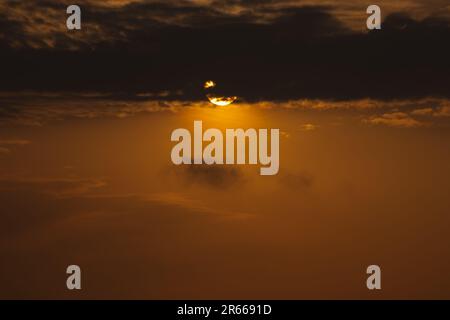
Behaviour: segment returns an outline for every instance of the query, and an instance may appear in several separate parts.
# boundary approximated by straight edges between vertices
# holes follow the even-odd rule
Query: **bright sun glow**
[[[218,106],[227,106],[233,103],[237,98],[236,96],[226,97],[208,96],[209,101],[214,104]]]

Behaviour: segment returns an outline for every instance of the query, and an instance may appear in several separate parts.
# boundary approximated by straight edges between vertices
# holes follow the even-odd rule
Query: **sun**
[[[219,94],[215,93],[208,93],[206,96],[211,103],[218,106],[227,106],[231,104],[237,100],[237,96],[223,96]],[[203,85],[204,89],[211,92],[212,88],[216,87],[216,83],[212,80],[208,80]],[[217,90],[212,90],[215,91]]]
[[[235,101],[237,100],[237,98],[236,96],[226,97],[217,96],[207,95],[208,100],[215,105],[220,106],[227,106],[231,104]]]

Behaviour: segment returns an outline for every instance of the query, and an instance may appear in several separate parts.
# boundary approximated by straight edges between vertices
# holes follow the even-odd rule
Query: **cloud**
[[[246,213],[212,205],[180,193],[160,193],[151,195],[101,194],[86,193],[63,198],[40,192],[40,183],[17,182],[14,189],[2,190],[0,196],[2,207],[0,211],[0,253],[3,258],[0,275],[2,286],[0,298],[70,298],[74,294],[64,289],[64,272],[69,264],[78,264],[95,278],[86,277],[84,282],[89,289],[84,297],[97,298],[113,297],[120,298],[148,298],[175,297],[172,284],[193,280],[201,274],[211,277],[217,274],[230,274],[230,270],[216,268],[232,265],[247,251],[248,243],[259,243],[238,229],[253,230],[241,221],[253,217]],[[190,288],[195,295],[197,288],[189,283],[183,290]],[[40,267],[30,269],[30,264]],[[217,270],[212,275],[210,270]]]
[[[173,178],[175,183],[182,183],[187,186],[194,185],[200,186],[208,188],[211,187],[221,189],[225,188],[226,189],[238,184],[244,184],[246,180],[242,171],[237,166],[216,165],[190,165],[170,166],[167,170],[171,178]]]
[[[136,194],[124,193],[113,194],[105,192],[106,182],[99,179],[24,178],[14,177],[2,177],[0,181],[0,200],[3,208],[0,214],[0,238],[24,231],[31,227],[36,228],[52,223],[56,223],[77,215],[93,214],[103,212],[110,214],[125,212],[131,217],[135,214],[143,214],[150,215],[155,219],[164,218],[164,212],[176,211],[179,216],[184,220],[188,219],[186,213],[190,214],[192,218],[199,217],[219,219],[244,219],[252,217],[251,213],[208,205],[202,199],[196,199],[181,193],[168,193]],[[178,208],[183,210],[174,210]]]
[[[158,228],[157,225],[164,226],[164,221],[171,221],[175,223],[189,223],[201,219],[205,221],[220,220],[225,220],[229,221],[247,219],[254,217],[253,213],[216,206],[208,204],[202,200],[182,193],[124,194],[109,194],[103,189],[106,185],[103,181],[96,179],[56,179],[38,178],[34,179],[16,178],[1,178],[0,183],[0,200],[2,207],[0,214],[0,251],[6,238],[9,242],[16,237],[28,232],[34,232],[69,221],[71,226],[74,220],[89,221],[99,215],[104,215],[104,221],[116,220],[118,215],[125,213],[130,222],[136,217],[151,221],[149,228]],[[87,222],[82,222],[85,227]]]
[[[313,184],[314,180],[312,176],[310,174],[306,173],[285,173],[280,176],[280,180],[283,185],[287,188],[291,190],[305,190],[311,188]]]
[[[67,5],[51,0],[43,1],[38,5],[28,2],[23,2],[12,0],[5,0],[0,5],[0,24],[8,27],[0,30],[1,37],[9,45],[15,48],[27,47],[36,49],[43,48],[76,50],[126,42],[141,35],[155,35],[157,30],[166,32],[165,29],[178,28],[209,28],[222,25],[237,24],[265,24],[294,15],[303,7],[301,3],[297,5],[276,5],[271,1],[262,2],[220,1],[178,1],[174,0],[158,1],[147,0],[143,1],[104,1],[82,0],[76,3],[82,8],[82,32],[68,32],[65,25]],[[309,23],[313,25],[315,29],[322,28],[322,16],[316,14],[316,19],[307,16]],[[322,8],[312,3],[306,10],[310,8]]]
[[[69,217],[76,213],[93,210],[98,207],[90,200],[82,199],[85,195],[91,192],[100,185],[98,181],[86,179],[62,179],[40,178],[1,177],[0,182],[0,200],[3,208],[0,214],[0,245],[4,237],[11,239],[12,236],[28,231],[33,228],[39,228],[50,223],[56,223]]]
[[[435,109],[431,108],[418,109],[414,110],[411,114],[421,116],[425,116],[444,117],[449,117],[450,115],[450,107],[446,106],[438,108]]]
[[[381,125],[379,124],[395,127],[411,128],[420,127],[427,124],[412,118],[411,116],[406,113],[402,112],[394,112],[392,113],[386,113],[379,116],[374,116],[368,119],[364,119],[364,122],[376,125]]]
[[[28,140],[20,139],[0,139],[0,155],[3,154],[3,155],[10,154],[11,152],[11,148],[9,147],[18,146],[22,146],[32,143]],[[0,124],[1,122],[1,117],[0,119]]]
[[[303,131],[313,131],[317,129],[318,127],[319,126],[309,123],[305,124],[304,124],[300,126],[300,130]]]
[[[450,104],[449,100],[445,100],[440,103],[435,103],[433,107],[422,108],[416,109],[411,112],[412,115],[423,116],[431,116],[439,118],[442,117],[449,117],[450,115]]]
[[[7,28],[0,29],[11,45],[18,46],[61,48],[74,48],[106,42],[122,42],[140,28],[183,26],[192,28],[203,24],[206,27],[223,24],[240,23],[267,24],[288,18],[303,8],[320,8],[334,16],[339,23],[355,30],[364,30],[365,23],[367,3],[361,0],[353,0],[341,1],[338,6],[334,1],[320,1],[264,0],[248,1],[234,0],[230,1],[204,0],[191,1],[168,0],[111,0],[107,1],[95,0],[81,0],[76,3],[81,6],[83,15],[83,32],[69,32],[65,29],[66,5],[53,0],[42,1],[39,6],[25,1],[5,0],[0,5],[1,19]],[[385,2],[382,6],[384,17],[396,12],[406,12],[417,19],[423,19],[432,14],[441,17],[450,17],[450,10],[444,0],[428,2],[413,0],[405,4]],[[322,21],[315,22],[313,18],[308,20],[313,30],[322,25]],[[386,19],[387,25],[392,25],[391,19]],[[335,32],[340,31],[335,27]]]
[[[448,105],[437,109],[433,114],[433,116],[438,117],[449,117],[450,115],[450,106]]]
[[[65,6],[55,1],[45,1],[38,6],[28,2],[7,1],[0,13],[0,25],[8,26],[5,32],[1,31],[0,44],[4,58],[0,63],[1,74],[0,90],[20,93],[27,90],[58,92],[90,92],[138,94],[138,93],[183,92],[176,99],[182,101],[201,101],[205,96],[200,84],[213,77],[226,91],[243,98],[243,101],[287,101],[303,99],[338,100],[352,100],[370,98],[381,100],[404,99],[432,96],[449,97],[447,84],[450,80],[447,58],[450,54],[447,44],[450,33],[447,19],[431,16],[411,19],[396,15],[386,16],[386,26],[379,32],[357,32],[342,21],[333,4],[317,6],[314,2],[270,1],[193,2],[181,1],[86,2],[83,9],[84,25],[80,32],[65,31]],[[346,9],[361,12],[356,21],[365,26],[365,11],[347,2]],[[408,10],[406,5],[399,5],[397,9]],[[161,100],[174,100],[171,94]],[[434,3],[422,7],[439,7]],[[429,13],[434,10],[417,9]]]
[[[187,101],[177,100],[176,93],[172,97],[162,96],[161,94],[153,95],[149,93],[143,94],[107,94],[83,92],[78,93],[44,92],[24,92],[18,95],[13,92],[2,92],[0,96],[0,103],[4,106],[0,111],[0,125],[42,126],[53,122],[74,119],[122,119],[140,115],[164,112],[175,113],[184,110],[210,108],[214,107],[204,97],[202,101]],[[394,113],[398,111],[408,114],[413,118],[429,115],[433,115],[436,119],[448,117],[450,108],[448,99],[427,97],[422,99],[400,99],[390,100],[364,99],[336,101],[338,100],[303,99],[284,101],[241,101],[234,105],[235,108],[274,109],[291,111],[328,112],[341,112],[349,115],[357,113],[366,116],[369,112],[387,113]],[[31,142],[24,139],[3,139],[5,148],[12,145],[25,145]],[[303,123],[297,130],[308,131],[316,130],[319,126],[312,123]],[[282,130],[282,135],[287,138],[290,132]],[[378,116],[372,116],[375,120]],[[433,122],[429,118],[427,122]]]
[[[208,214],[221,218],[241,219],[245,219],[254,216],[253,214],[240,211],[228,210],[221,207],[211,207],[201,200],[189,198],[182,194],[178,193],[158,193],[150,195],[143,197],[147,200],[179,207],[197,212]]]
[[[411,113],[412,115],[416,115],[420,116],[429,115],[433,114],[433,108],[424,108],[420,109],[417,109],[412,111]]]
[[[190,104],[186,101],[170,101],[170,103],[163,100],[157,100],[153,97],[134,95],[105,95],[98,93],[94,94],[86,93],[44,93],[26,92],[19,95],[9,92],[0,94],[0,101],[4,106],[0,111],[0,124],[15,124],[31,126],[42,126],[49,122],[73,119],[119,118],[120,119],[129,117],[144,113],[165,112],[170,112]]]
[[[64,179],[58,178],[22,178],[16,177],[12,178],[4,177],[0,179],[0,190],[5,191],[15,191],[19,190],[23,191],[25,190],[43,194],[51,195],[55,197],[71,197],[80,195],[84,195],[102,187],[106,186],[106,182],[98,179],[88,179],[68,178]]]
[[[0,145],[20,145],[18,146],[26,145],[32,143],[28,140],[20,139],[9,139],[3,140],[5,139],[0,139]]]

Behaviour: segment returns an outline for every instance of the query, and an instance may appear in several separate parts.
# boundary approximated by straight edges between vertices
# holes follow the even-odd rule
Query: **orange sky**
[[[366,122],[377,114],[393,113],[388,109],[355,109],[291,108],[265,104],[246,105],[237,103],[229,108],[214,108],[205,103],[200,106],[139,113],[125,117],[104,114],[88,117],[70,117],[62,111],[58,119],[41,120],[41,126],[6,124],[1,127],[2,146],[9,150],[0,155],[2,219],[0,239],[2,298],[259,298],[263,299],[338,298],[449,298],[450,283],[445,275],[450,263],[448,252],[450,157],[448,121],[430,115],[416,118],[430,125],[410,127]],[[260,176],[258,166],[176,167],[170,162],[170,131],[180,127],[192,128],[194,119],[202,119],[205,127],[279,128],[283,132],[280,143],[280,173],[275,176]],[[65,266],[78,263],[83,270],[83,291],[76,293],[65,290]],[[369,292],[365,286],[365,269],[370,263],[382,266],[382,292]],[[327,101],[315,102],[314,106],[327,105]],[[53,111],[65,108],[54,106]]]
[[[382,29],[366,30],[367,3],[359,0],[331,1],[252,0],[189,0],[79,1],[82,12],[81,30],[66,30],[66,5],[54,0],[40,2],[0,0],[0,257],[0,299],[109,299],[450,299],[449,255],[450,227],[450,138],[450,45],[450,8],[447,0],[381,1]],[[204,129],[280,129],[280,161],[278,175],[260,176],[260,165],[174,165],[171,160],[171,133],[178,128],[193,129],[194,120],[202,120]],[[66,290],[66,266],[76,264],[82,269],[82,291]],[[366,267],[375,264],[382,268],[382,291],[368,291]],[[219,96],[238,98],[228,107],[216,107],[207,100]],[[217,82],[217,87],[203,88],[206,80]]]

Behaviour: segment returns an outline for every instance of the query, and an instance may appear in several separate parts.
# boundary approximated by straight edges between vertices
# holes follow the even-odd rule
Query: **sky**
[[[450,299],[449,267],[450,185],[450,7],[447,1],[381,1],[382,30],[366,30],[367,3],[363,1],[208,0],[188,1],[78,1],[82,11],[82,30],[66,30],[66,3],[62,1],[0,1],[0,257],[0,299],[48,299]],[[257,165],[174,165],[171,161],[171,132],[179,127],[193,130],[193,120],[202,120],[205,128],[280,128],[280,170],[276,176],[261,176]],[[214,106],[206,99],[203,83],[213,79],[223,94],[237,96],[237,102],[225,107]],[[82,291],[66,290],[66,268],[73,263],[82,268]],[[369,291],[366,286],[366,266],[378,264],[382,271],[382,291]]]

